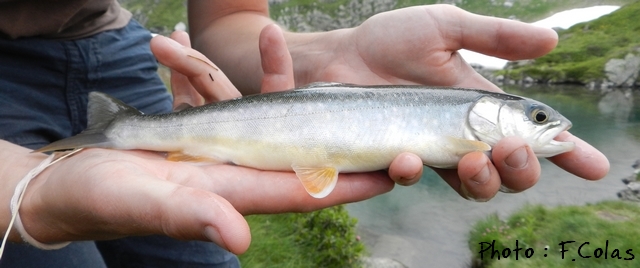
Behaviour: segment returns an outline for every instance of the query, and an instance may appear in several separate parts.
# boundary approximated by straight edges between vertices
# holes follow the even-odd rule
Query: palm
[[[93,239],[111,239],[129,235],[162,234],[181,239],[208,240],[212,237],[204,237],[202,231],[205,226],[213,226],[222,238],[213,241],[237,253],[244,252],[250,240],[250,233],[242,214],[310,211],[338,204],[362,200],[390,190],[393,184],[384,173],[345,175],[336,188],[336,193],[324,199],[315,199],[309,196],[293,173],[281,172],[270,172],[229,165],[207,165],[201,166],[178,162],[167,162],[163,156],[157,153],[140,151],[119,151],[99,149],[87,149],[77,155],[51,167],[43,175],[47,180],[34,180],[21,210],[21,216],[29,233],[36,234],[36,238],[42,242]]]
[[[513,59],[536,57],[542,55],[555,46],[555,34],[551,31],[516,22],[496,19],[485,22],[483,29],[474,29],[474,22],[488,19],[449,6],[437,5],[414,7],[378,14],[365,21],[361,26],[355,27],[342,44],[337,46],[336,55],[326,68],[320,71],[315,79],[325,81],[338,81],[362,84],[418,84],[442,86],[474,87],[498,91],[497,87],[476,73],[462,58],[456,51],[462,48],[466,48],[493,55]],[[515,53],[511,47],[528,39],[536,48],[519,49]],[[538,36],[533,39],[527,35]]]

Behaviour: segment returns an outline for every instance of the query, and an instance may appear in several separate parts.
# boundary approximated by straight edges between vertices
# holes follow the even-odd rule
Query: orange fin
[[[222,163],[219,160],[212,158],[200,156],[195,156],[186,154],[180,151],[176,151],[174,152],[168,152],[167,155],[166,159],[170,161],[179,162],[203,162],[218,163]]]
[[[307,192],[314,198],[323,198],[333,191],[336,185],[338,178],[339,173],[336,169],[332,167],[327,167],[313,168],[293,166],[292,167],[298,177],[302,183]]]

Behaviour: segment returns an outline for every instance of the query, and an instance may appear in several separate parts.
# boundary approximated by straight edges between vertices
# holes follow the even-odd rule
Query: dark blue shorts
[[[157,63],[149,48],[150,33],[133,20],[125,28],[103,32],[87,38],[66,41],[31,38],[12,40],[0,39],[0,138],[33,149],[57,140],[77,134],[86,127],[87,97],[90,91],[105,92],[149,114],[170,112],[172,107],[171,98],[157,74]],[[162,236],[146,236],[99,242],[76,242],[63,249],[51,251],[42,251],[27,245],[10,243],[0,263],[0,267],[239,267],[237,257],[212,243],[193,241],[180,241]]]

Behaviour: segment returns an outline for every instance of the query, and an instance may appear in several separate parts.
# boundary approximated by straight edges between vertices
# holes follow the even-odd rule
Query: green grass
[[[360,267],[359,260],[365,251],[364,245],[357,238],[355,227],[357,220],[349,216],[343,205],[309,213],[295,213],[272,215],[256,215],[246,217],[252,231],[252,243],[248,251],[239,257],[242,265],[248,267]]]
[[[304,249],[298,246],[296,240],[296,234],[294,229],[295,221],[295,215],[291,214],[279,214],[277,215],[257,215],[245,217],[251,227],[252,242],[247,252],[239,256],[241,263],[243,267],[281,267],[285,268],[304,267],[308,266],[309,261],[303,251]]]
[[[174,26],[179,22],[187,23],[187,9],[185,0],[164,0],[160,1],[156,0],[119,0],[119,3],[133,14],[133,18],[138,21],[152,32],[164,35],[168,35],[174,30]]]
[[[539,205],[530,205],[515,213],[506,220],[502,220],[494,215],[476,223],[470,234],[469,246],[472,252],[475,266],[496,268],[497,267],[632,267],[637,262],[636,257],[640,252],[640,229],[637,225],[640,219],[640,208],[637,204],[620,201],[606,201],[594,205],[578,206],[563,206],[550,209]],[[490,243],[495,240],[493,249],[501,253],[492,255]],[[502,256],[498,260],[498,255],[511,251],[507,259]],[[516,240],[520,249],[519,254],[515,254]],[[480,252],[483,248],[487,250],[481,256]]]

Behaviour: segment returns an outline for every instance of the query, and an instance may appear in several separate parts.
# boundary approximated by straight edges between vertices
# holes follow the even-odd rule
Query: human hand
[[[473,14],[451,5],[428,5],[405,8],[377,14],[366,20],[358,27],[322,33],[303,45],[289,47],[294,57],[296,84],[302,85],[317,81],[332,81],[359,84],[416,84],[437,86],[470,87],[496,91],[503,91],[476,72],[461,56],[457,51],[461,49],[467,49],[489,55],[511,60],[527,59],[539,57],[551,51],[557,43],[557,34],[552,30],[538,27],[516,21]]]
[[[238,166],[222,165],[197,166],[186,163],[166,161],[163,155],[144,151],[125,151],[98,149],[86,149],[76,155],[53,165],[40,174],[28,187],[20,211],[22,221],[26,231],[40,243],[53,243],[62,241],[111,239],[135,235],[161,234],[179,239],[212,241],[238,255],[246,250],[251,240],[248,226],[242,215],[257,213],[298,212],[315,210],[333,205],[362,200],[390,190],[393,185],[383,172],[367,174],[344,174],[334,193],[323,199],[316,199],[309,196],[293,173],[261,171]],[[13,156],[28,156],[29,162],[37,163],[46,157],[41,154],[31,154],[27,148],[11,146]],[[15,166],[24,166],[24,161]]]
[[[293,45],[289,47],[294,57],[296,83],[301,84],[317,81],[333,81],[360,84],[416,84],[476,88],[501,92],[502,90],[476,72],[456,51],[463,48],[490,55],[512,60],[535,58],[544,55],[554,48],[557,42],[557,35],[553,30],[541,28],[515,21],[472,14],[450,5],[431,5],[401,9],[375,15],[356,28],[322,33],[300,46]],[[484,201],[494,196],[502,184],[509,192],[519,192],[531,187],[536,183],[540,175],[540,164],[531,150],[522,139],[513,137],[503,139],[493,148],[491,161],[483,153],[470,153],[460,161],[458,170],[436,170],[458,193],[467,198]],[[609,168],[607,158],[596,149],[568,132],[563,132],[556,140],[576,142],[576,148],[571,152],[550,158],[552,162],[571,173],[589,180],[596,180],[605,176]]]

